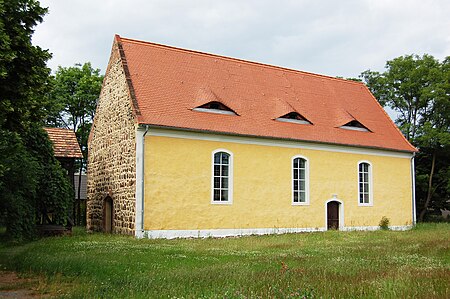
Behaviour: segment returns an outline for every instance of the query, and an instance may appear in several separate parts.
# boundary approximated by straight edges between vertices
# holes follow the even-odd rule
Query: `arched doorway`
[[[341,212],[340,214],[341,203],[337,201],[333,200],[326,202],[326,217],[327,229],[330,230],[338,230],[341,225],[340,216]]]
[[[107,196],[104,201],[103,210],[103,229],[105,233],[111,233],[113,230],[114,208],[113,210],[113,201],[111,197]]]

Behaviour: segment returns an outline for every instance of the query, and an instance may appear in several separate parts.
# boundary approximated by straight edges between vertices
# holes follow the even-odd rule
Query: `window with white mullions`
[[[309,204],[309,192],[308,187],[309,183],[309,179],[308,160],[302,157],[294,157],[292,161],[292,169],[293,173],[292,178],[293,181],[292,186],[292,192],[293,196],[292,198],[293,204]]]
[[[217,151],[213,153],[213,183],[212,202],[217,203],[231,203],[231,192],[232,182],[230,182],[232,174],[231,168],[232,166],[232,157],[231,153],[223,151]]]
[[[372,187],[372,165],[368,162],[358,162],[358,195],[359,205],[372,205],[372,198],[373,194]]]

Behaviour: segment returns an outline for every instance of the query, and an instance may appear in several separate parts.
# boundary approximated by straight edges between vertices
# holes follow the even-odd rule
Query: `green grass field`
[[[368,232],[335,232],[294,234],[215,239],[141,240],[124,236],[95,234],[87,234],[80,230],[75,231],[73,236],[49,238],[22,245],[0,245],[1,269],[15,271],[28,277],[36,277],[38,292],[52,296],[74,298],[450,298],[450,224],[423,224],[407,232],[384,231]]]

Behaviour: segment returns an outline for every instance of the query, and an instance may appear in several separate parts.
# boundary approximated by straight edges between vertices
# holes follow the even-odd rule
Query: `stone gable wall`
[[[135,224],[135,189],[136,173],[135,169],[136,161],[136,125],[126,75],[123,67],[117,42],[114,42],[110,60],[102,88],[91,133],[89,145],[87,193],[87,229],[93,231],[104,231],[104,211],[105,199],[109,196],[113,201],[112,226],[112,232],[123,234],[134,234]]]

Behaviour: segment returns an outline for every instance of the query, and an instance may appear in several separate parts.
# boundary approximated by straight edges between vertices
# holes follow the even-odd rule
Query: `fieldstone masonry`
[[[93,231],[104,231],[104,211],[105,199],[109,196],[113,201],[112,226],[112,232],[123,234],[134,234],[135,224],[135,189],[136,173],[135,169],[136,161],[136,124],[132,101],[132,96],[127,79],[128,75],[124,66],[126,62],[119,45],[115,41],[104,80],[89,141],[87,196],[87,229]]]

